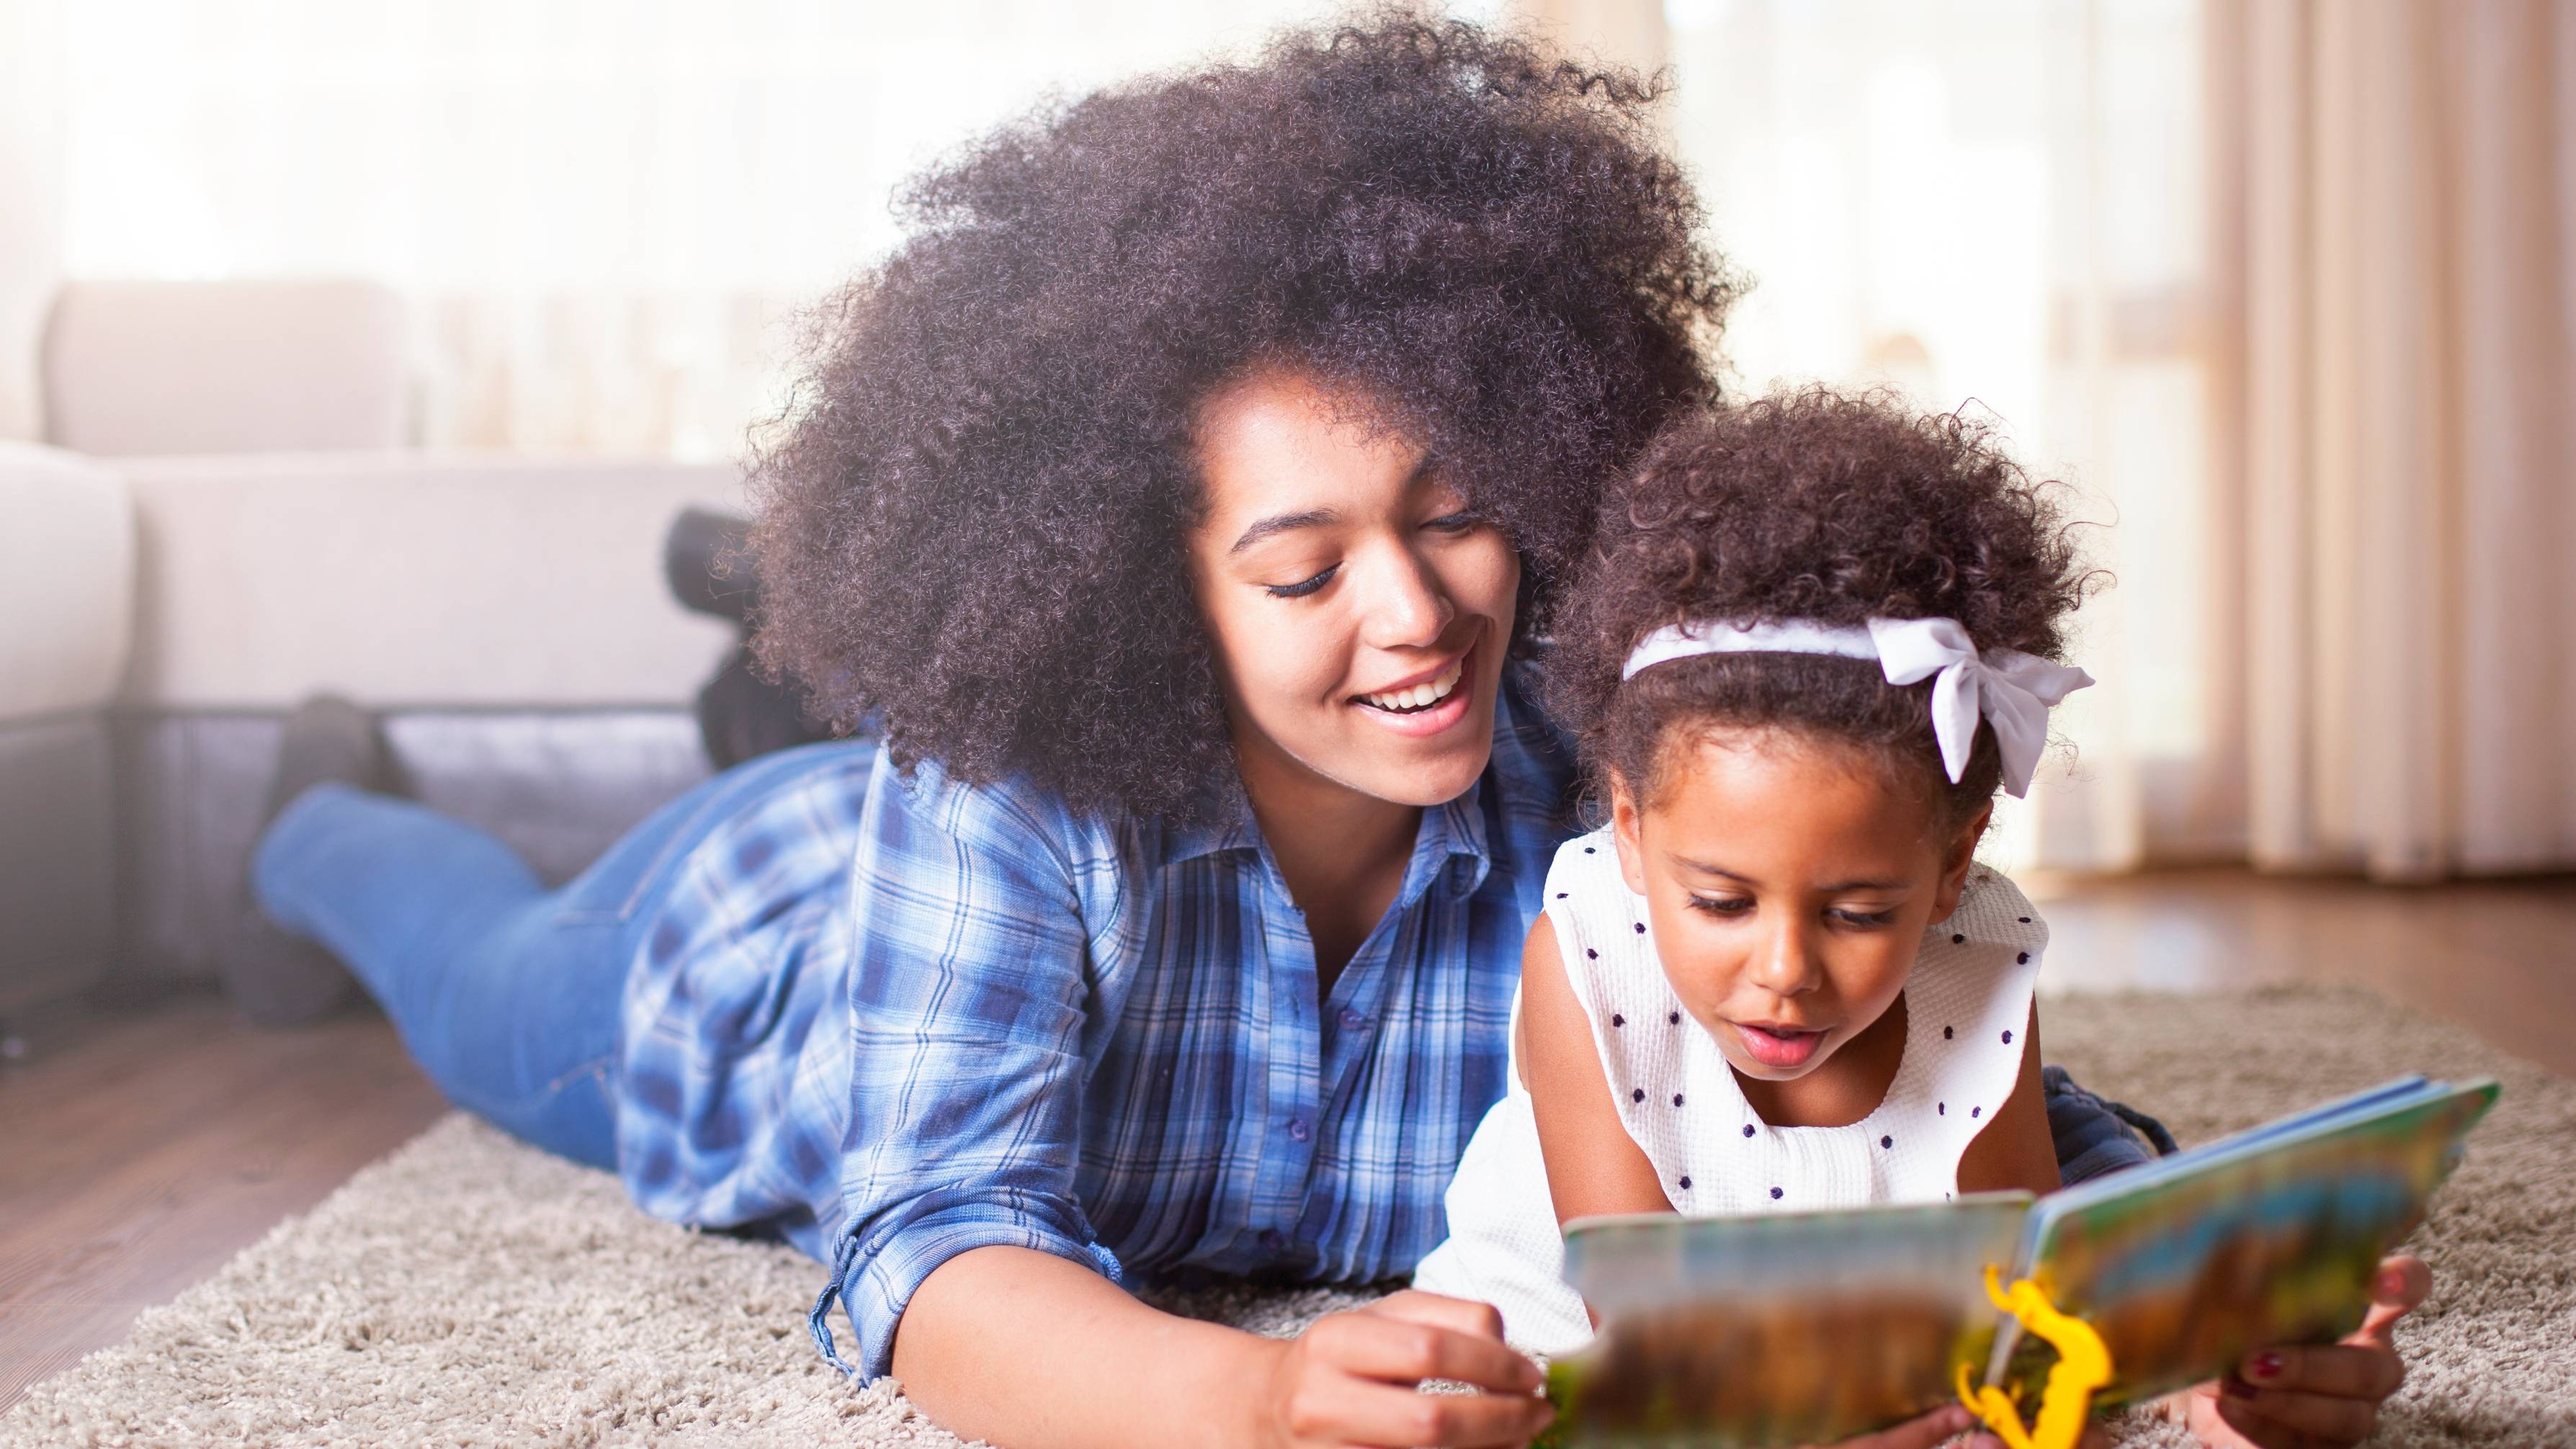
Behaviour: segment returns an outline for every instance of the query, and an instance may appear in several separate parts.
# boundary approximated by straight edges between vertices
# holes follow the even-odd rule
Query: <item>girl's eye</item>
[[[1481,521],[1475,513],[1463,510],[1428,520],[1424,526],[1445,533],[1462,533],[1474,527]]]
[[[1314,593],[1331,580],[1338,571],[1339,564],[1325,569],[1307,579],[1293,584],[1264,586],[1267,592],[1275,598],[1298,598]]]
[[[1752,908],[1753,903],[1747,898],[1711,898],[1693,894],[1687,897],[1687,905],[1692,909],[1723,917],[1740,916]]]
[[[1837,910],[1830,913],[1847,924],[1864,927],[1877,927],[1889,924],[1895,916],[1894,907],[1873,913],[1869,913],[1847,910]]]

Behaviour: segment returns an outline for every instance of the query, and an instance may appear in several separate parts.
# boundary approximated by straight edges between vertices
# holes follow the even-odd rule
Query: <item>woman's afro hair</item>
[[[1998,446],[1984,425],[1959,415],[1914,416],[1887,396],[1848,396],[1816,387],[1679,418],[1604,499],[1600,525],[1566,600],[1545,684],[1558,717],[1581,736],[1596,805],[1619,779],[1652,800],[1671,746],[1708,726],[1779,731],[1871,749],[1892,766],[1898,782],[1924,787],[1950,825],[1965,825],[1992,798],[2001,774],[1992,728],[1982,725],[1962,780],[1949,782],[1930,723],[1931,680],[1893,687],[1874,661],[1798,654],[1717,654],[1667,661],[1622,682],[1625,659],[1648,634],[1669,625],[1710,621],[1858,626],[1873,618],[1953,617],[1982,651],[2003,648],[2061,660],[2066,622],[2091,581],[2047,484],[2034,483]]]
[[[1524,564],[1522,642],[1539,627],[1588,532],[1600,491],[1668,417],[1714,400],[1709,364],[1733,280],[1695,238],[1701,213],[1649,127],[1653,90],[1630,76],[1579,69],[1515,38],[1393,14],[1275,41],[1259,61],[1152,79],[1042,110],[915,179],[898,199],[909,240],[816,312],[796,394],[754,458],[759,655],[839,725],[879,724],[900,765],[928,756],[967,782],[1018,774],[1080,808],[1184,819],[1220,810],[1234,770],[1216,676],[1185,570],[1184,543],[1200,502],[1190,451],[1194,409],[1234,376],[1274,363],[1312,372],[1429,448],[1477,509],[1512,536]]]

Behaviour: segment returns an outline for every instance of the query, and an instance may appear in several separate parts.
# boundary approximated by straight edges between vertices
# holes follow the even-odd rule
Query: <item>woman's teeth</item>
[[[1406,689],[1360,696],[1363,702],[1380,709],[1396,712],[1417,711],[1438,703],[1447,697],[1457,685],[1463,675],[1463,656],[1435,679]]]

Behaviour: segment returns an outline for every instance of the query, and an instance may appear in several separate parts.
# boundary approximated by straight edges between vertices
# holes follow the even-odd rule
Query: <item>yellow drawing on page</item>
[[[2109,1381],[2113,1367],[2100,1336],[2083,1319],[2057,1311],[2034,1281],[2018,1279],[2008,1293],[2001,1288],[1997,1269],[1989,1263],[1985,1271],[1986,1291],[1996,1306],[2020,1321],[2026,1329],[2057,1349],[2058,1361],[2046,1377],[2038,1419],[2026,1429],[2010,1395],[1998,1387],[1971,1388],[1969,1366],[1959,1365],[1957,1383],[1962,1402],[2012,1449],[2074,1449],[2083,1431],[2093,1392]]]

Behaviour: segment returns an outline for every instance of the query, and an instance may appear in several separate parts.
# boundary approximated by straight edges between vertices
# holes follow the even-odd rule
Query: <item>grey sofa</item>
[[[727,625],[680,609],[658,573],[662,532],[683,506],[741,507],[739,472],[729,465],[435,454],[408,449],[399,407],[410,360],[395,306],[364,284],[72,286],[57,303],[45,347],[46,414],[67,448],[15,448],[0,457],[0,562],[47,559],[97,617],[77,652],[54,623],[16,608],[0,582],[0,849],[43,857],[49,870],[0,900],[0,1006],[109,979],[140,988],[215,976],[248,923],[241,883],[284,714],[309,693],[333,690],[384,712],[396,753],[427,801],[498,831],[550,878],[568,877],[631,823],[708,772],[688,703],[733,637]],[[42,492],[57,511],[22,532],[23,498]],[[47,674],[16,660],[73,656]]]
[[[118,473],[61,450],[0,441],[0,1016],[66,993],[103,976],[115,956],[113,739],[110,711],[128,656],[133,618],[133,523],[129,492]]]

